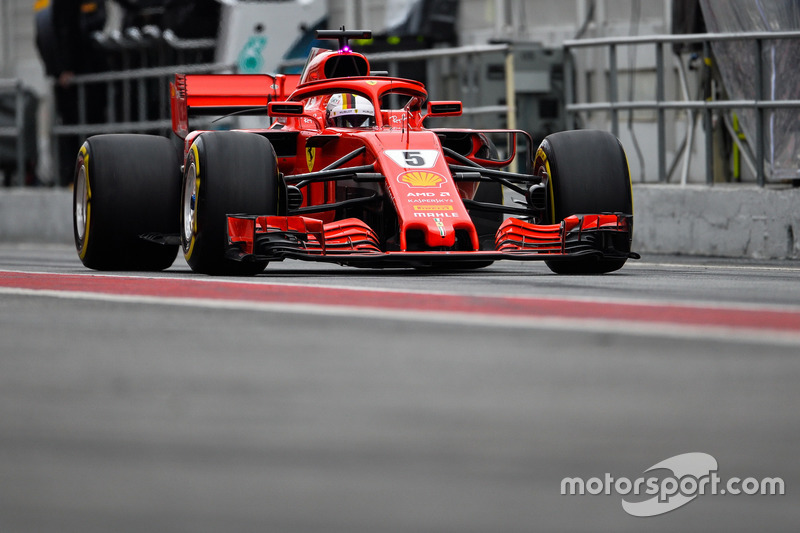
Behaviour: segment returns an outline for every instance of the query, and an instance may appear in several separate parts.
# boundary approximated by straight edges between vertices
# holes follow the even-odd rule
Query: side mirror
[[[302,103],[298,102],[277,101],[268,103],[268,115],[271,117],[295,117],[303,115],[305,111]]]
[[[427,114],[426,116],[460,116],[462,113],[462,102],[458,101],[432,101],[428,103]]]

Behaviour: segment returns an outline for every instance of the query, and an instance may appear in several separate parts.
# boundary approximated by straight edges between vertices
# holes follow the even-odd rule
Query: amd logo
[[[408,192],[406,197],[449,197],[451,196],[449,192],[441,192],[437,193],[433,192]]]

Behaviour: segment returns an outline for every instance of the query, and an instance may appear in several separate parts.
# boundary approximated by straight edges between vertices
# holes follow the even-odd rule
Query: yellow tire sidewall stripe
[[[634,211],[634,199],[632,187],[632,182],[631,177],[630,166],[627,154],[623,148],[623,154],[625,158],[626,166],[628,174],[627,173],[628,179],[628,184],[630,193],[630,197],[631,215],[633,215]]]
[[[535,164],[541,161],[545,168],[545,172],[547,173],[548,180],[547,189],[548,187],[549,202],[551,214],[551,223],[554,224],[556,223],[555,217],[554,202],[553,177],[548,160],[547,155],[543,149],[540,146],[537,150],[534,167],[535,168],[539,165]]]
[[[86,143],[81,148],[79,153],[82,159],[82,164],[84,171],[84,175],[87,199],[85,210],[85,223],[83,235],[83,240],[79,256],[82,261],[85,258],[88,248],[90,226],[91,214],[92,196],[90,183],[89,166],[89,154]]]
[[[199,154],[196,141],[191,147],[191,158],[194,160],[190,162],[194,164],[195,172],[195,189],[194,212],[192,223],[192,234],[188,249],[184,252],[184,256],[187,261],[191,258],[196,240],[199,203],[200,176],[201,172],[199,162]],[[188,201],[185,198],[184,201]]]

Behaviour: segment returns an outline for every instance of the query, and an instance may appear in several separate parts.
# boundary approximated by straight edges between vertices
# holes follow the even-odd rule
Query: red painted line
[[[703,327],[745,328],[751,330],[769,330],[800,333],[800,311],[775,309],[752,309],[653,303],[586,301],[552,298],[433,294],[306,286],[166,278],[153,278],[14,272],[0,271],[0,287],[72,293],[78,292],[113,295],[287,304],[301,304],[350,308],[476,314],[504,317],[555,318],[582,320],[599,319],[635,323],[664,324]]]

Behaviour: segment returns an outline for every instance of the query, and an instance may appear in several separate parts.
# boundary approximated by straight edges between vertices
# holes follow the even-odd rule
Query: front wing
[[[319,220],[301,216],[274,216],[228,215],[228,258],[242,261],[273,261],[287,259],[296,259],[339,263],[360,266],[398,266],[432,262],[464,262],[506,260],[554,260],[588,256],[603,258],[639,258],[639,254],[616,249],[613,244],[621,235],[630,236],[633,215],[609,213],[607,214],[571,215],[558,224],[548,225],[536,225],[514,218],[505,219],[496,233],[494,250],[468,251],[435,250],[417,251],[383,251],[377,234],[363,221],[353,218],[341,220],[326,224]]]

